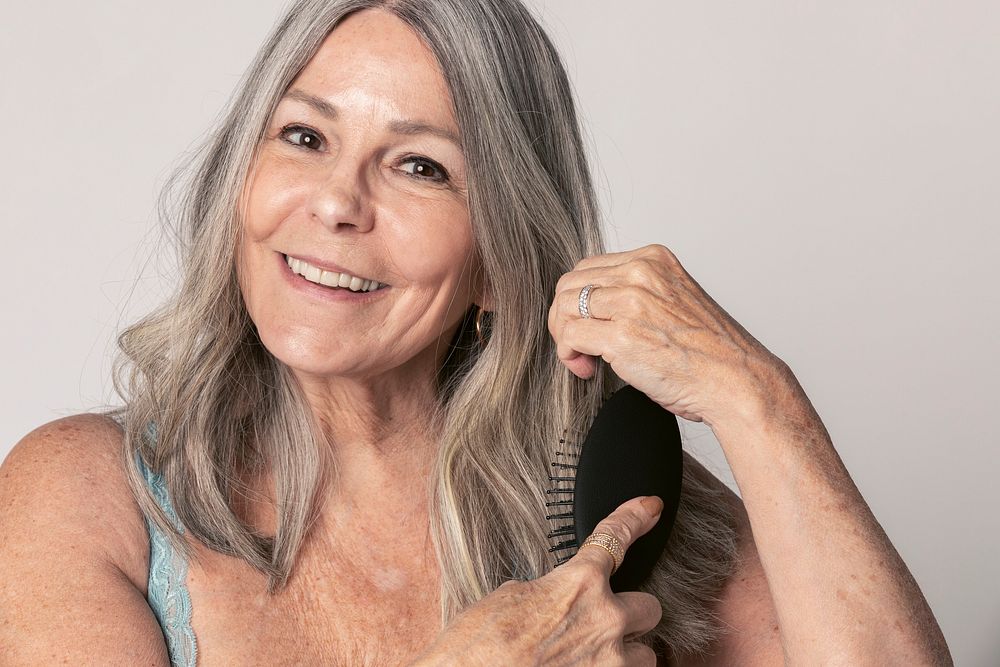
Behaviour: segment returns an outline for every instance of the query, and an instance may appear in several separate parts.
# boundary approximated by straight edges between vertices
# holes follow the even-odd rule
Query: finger
[[[624,664],[630,667],[656,667],[657,661],[656,655],[652,648],[638,642],[625,642],[622,651],[624,659]]]
[[[557,354],[560,360],[566,361],[574,358],[580,354],[599,356],[608,351],[614,344],[614,335],[621,325],[609,321],[577,318],[565,322],[556,340],[557,344]]]
[[[559,360],[572,372],[580,378],[587,379],[593,376],[597,367],[597,357],[602,356],[604,346],[596,344],[601,341],[608,342],[610,332],[603,329],[609,322],[594,318],[582,319],[577,308],[575,315],[565,316],[559,312],[566,308],[565,299],[558,294],[550,309],[548,325],[550,333],[556,343],[556,350]],[[580,342],[588,342],[587,350],[576,348],[568,342],[566,334],[567,325],[575,328],[581,321],[593,325],[596,330],[584,332],[586,336]],[[575,332],[571,331],[572,340],[577,340]],[[574,309],[578,302],[574,301]]]
[[[625,301],[633,308],[637,308],[641,289],[632,287],[612,288],[601,287],[591,291],[590,311],[592,318],[580,317],[577,297],[566,291],[560,293],[554,302],[549,317],[549,330],[557,344],[557,355],[562,362],[570,361],[582,354],[594,356],[603,356],[605,352],[612,351],[616,338],[617,325],[610,324],[625,316],[624,309],[619,306],[621,301]],[[602,313],[609,313],[611,317],[597,316]],[[615,294],[619,295],[620,302],[615,302]],[[610,292],[612,296],[604,296]]]
[[[662,500],[658,504],[655,516],[640,502],[645,498],[637,497],[624,502],[594,528],[593,534],[608,533],[617,539],[625,553],[634,541],[650,530],[656,522],[662,509]],[[571,559],[582,561],[600,569],[606,578],[610,578],[616,565],[616,561],[611,551],[597,544],[582,545]]]
[[[624,606],[626,613],[626,623],[623,633],[623,638],[626,642],[651,630],[660,622],[662,615],[662,605],[657,597],[648,593],[636,591],[627,591],[615,594],[616,599]]]
[[[577,293],[587,284],[592,284],[596,286],[610,286],[628,284],[635,281],[631,279],[633,275],[629,269],[629,262],[607,266],[597,266],[581,269],[575,269],[562,275],[557,282],[555,291],[571,290]]]
[[[578,320],[565,325],[557,339],[556,351],[559,359],[568,369],[580,378],[589,379],[597,369],[597,357],[603,358],[609,363],[613,363],[617,356],[617,350],[611,334],[618,325],[597,320]]]
[[[585,380],[590,379],[595,373],[597,369],[596,357],[589,355],[580,354],[562,361],[565,367],[578,377]]]
[[[578,261],[573,267],[573,271],[601,267],[615,266],[629,261],[641,253],[642,248],[624,251],[599,254],[586,257]]]
[[[606,320],[613,320],[635,315],[657,297],[642,286],[631,284],[620,284],[618,285],[594,285],[590,291],[587,304],[591,319]],[[580,289],[570,288],[557,293],[555,301],[557,316],[565,320],[572,319],[589,319],[582,317],[579,304]]]
[[[581,289],[571,288],[558,290],[554,296],[548,312],[547,323],[548,328],[553,337],[557,337],[561,326],[566,322],[578,320],[617,320],[629,317],[637,318],[654,308],[657,301],[666,298],[652,293],[646,287],[628,283],[624,283],[617,285],[594,285],[590,291],[587,301],[590,318],[583,317],[579,308]]]
[[[593,372],[596,368],[596,358],[601,357],[608,363],[613,365],[620,355],[622,343],[620,337],[621,324],[589,319],[567,322],[557,340],[556,352],[560,360],[572,371],[580,370]],[[588,360],[585,367],[581,361]],[[577,374],[585,378],[590,376]]]

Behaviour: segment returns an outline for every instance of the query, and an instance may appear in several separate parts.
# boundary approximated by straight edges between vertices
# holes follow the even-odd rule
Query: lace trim
[[[195,667],[197,662],[197,644],[191,623],[191,600],[186,586],[187,562],[182,552],[173,549],[168,539],[147,516],[146,522],[150,537],[150,562],[147,599],[160,625],[166,640],[172,667]],[[162,475],[151,471],[145,465],[137,450],[135,458],[154,496],[172,523],[180,532],[184,531],[170,501]],[[155,439],[155,424],[150,423],[148,429]]]

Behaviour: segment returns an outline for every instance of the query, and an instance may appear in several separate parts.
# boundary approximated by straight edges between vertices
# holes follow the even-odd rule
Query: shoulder
[[[145,592],[148,573],[148,536],[144,519],[126,479],[122,429],[112,418],[100,414],[82,413],[54,420],[37,427],[17,442],[0,466],[0,532],[7,534],[43,534],[64,540],[65,547],[84,557],[100,558],[119,570],[140,590]],[[46,542],[39,538],[40,547]]]
[[[115,421],[102,415],[82,414],[51,421],[31,431],[16,444],[0,466],[0,604],[4,616],[0,628],[0,663],[6,665],[85,664],[99,656],[107,664],[168,664],[167,651],[157,618],[145,599],[148,570],[148,541],[144,520],[127,484],[122,433]]]

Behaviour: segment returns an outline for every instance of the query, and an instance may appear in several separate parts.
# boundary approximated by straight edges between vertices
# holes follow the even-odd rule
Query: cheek
[[[294,176],[290,169],[282,168],[279,162],[264,156],[249,187],[244,229],[249,240],[255,241],[267,238],[274,232],[283,218],[292,210],[303,195],[305,180]]]
[[[467,211],[463,208],[448,211],[448,207],[442,206],[432,211],[416,211],[410,218],[411,224],[399,225],[400,232],[394,245],[396,249],[394,253],[397,265],[403,274],[415,282],[445,282],[457,280],[463,269],[469,271],[467,259],[473,250],[472,233]],[[411,223],[420,220],[420,225]]]
[[[256,323],[258,311],[256,307],[258,299],[255,295],[257,284],[253,279],[253,275],[259,272],[257,268],[259,261],[250,245],[251,241],[247,237],[236,249],[236,271],[239,288],[245,307],[251,319]]]

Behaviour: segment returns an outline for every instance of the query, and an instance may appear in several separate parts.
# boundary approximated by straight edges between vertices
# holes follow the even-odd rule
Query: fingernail
[[[645,496],[640,502],[649,514],[651,517],[659,515],[662,511],[663,507],[663,501],[657,496]]]

